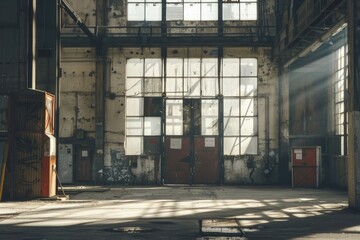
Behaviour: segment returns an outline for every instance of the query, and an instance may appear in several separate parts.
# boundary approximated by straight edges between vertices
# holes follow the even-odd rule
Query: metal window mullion
[[[344,101],[343,99],[344,103],[344,154],[346,157],[347,153],[347,143],[348,145],[347,138],[347,128],[348,122],[347,124],[348,119],[347,114],[346,93],[347,89],[347,76],[346,72],[348,67],[347,56],[347,47],[346,43],[345,43],[343,51],[344,51],[344,55],[343,53],[344,59],[344,84],[343,82],[344,88]]]
[[[144,141],[145,131],[144,126],[145,120],[144,115],[145,109],[145,100],[144,96],[145,90],[145,67],[146,69],[145,61],[145,57],[143,60],[143,71],[141,75],[142,75],[141,80],[142,78],[142,84],[141,88],[142,93],[140,97],[141,98],[143,99],[143,109],[142,116],[138,116],[141,117],[142,117],[142,145],[141,154],[145,153],[144,152]],[[146,12],[143,13],[146,15]],[[146,5],[146,1],[145,4],[143,5]]]
[[[181,62],[182,64],[182,77],[181,75],[182,81],[182,98],[184,98],[185,88],[185,78],[184,74],[185,76],[184,63],[185,59],[183,57]]]
[[[200,74],[199,83],[200,87],[199,85],[200,89],[200,99],[202,98],[203,94],[202,78],[203,76],[202,72],[203,64],[203,58],[201,55],[200,60]]]

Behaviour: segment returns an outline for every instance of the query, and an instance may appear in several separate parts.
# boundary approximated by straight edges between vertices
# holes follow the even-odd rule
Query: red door
[[[81,182],[87,182],[92,180],[91,175],[91,168],[92,164],[91,163],[91,158],[90,151],[88,146],[79,146],[77,150],[75,166],[75,180]]]

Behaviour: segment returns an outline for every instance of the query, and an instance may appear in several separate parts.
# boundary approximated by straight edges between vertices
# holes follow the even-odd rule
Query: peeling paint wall
[[[72,48],[64,48],[62,51],[62,66],[63,74],[60,86],[61,95],[60,98],[60,114],[59,133],[61,138],[75,137],[76,131],[80,129],[85,131],[88,137],[94,138],[95,130],[95,96],[94,98],[95,90],[95,69],[96,69],[94,49],[80,48],[76,49]]]

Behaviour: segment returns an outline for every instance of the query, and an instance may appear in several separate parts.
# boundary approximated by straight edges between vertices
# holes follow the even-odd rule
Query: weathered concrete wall
[[[60,84],[60,90],[61,94],[60,99],[60,108],[59,133],[61,138],[65,138],[74,137],[76,130],[81,129],[86,131],[88,137],[94,138],[95,128],[95,117],[94,106],[95,97],[94,99],[95,89],[95,69],[96,65],[95,56],[95,50],[88,48],[74,49],[76,48],[67,48],[62,50],[62,65],[63,75]]]

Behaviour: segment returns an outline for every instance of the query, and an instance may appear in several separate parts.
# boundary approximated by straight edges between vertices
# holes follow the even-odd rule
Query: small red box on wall
[[[321,158],[321,146],[314,146],[312,147],[293,147],[291,150],[292,172],[292,187],[305,187],[316,188],[320,186],[320,180]]]

